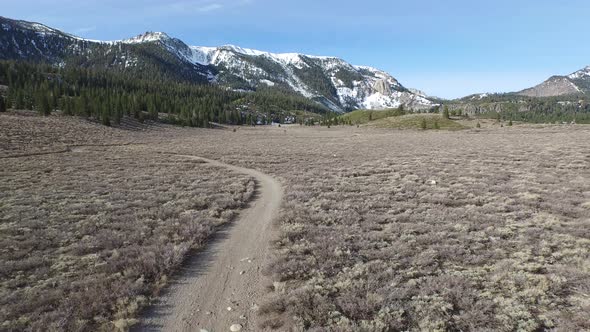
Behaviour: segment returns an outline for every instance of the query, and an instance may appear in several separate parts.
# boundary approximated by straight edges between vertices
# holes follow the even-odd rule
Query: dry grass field
[[[20,112],[2,116],[0,124],[0,157],[49,153],[65,150],[68,146],[106,144],[132,144],[134,139],[124,131],[117,131],[99,124],[82,121],[76,118],[38,117],[32,112]]]
[[[97,127],[78,121],[82,140],[96,144],[147,143],[133,146],[76,148],[64,154],[18,158],[0,159],[1,187],[2,320],[7,328],[42,322],[85,329],[82,319],[112,320],[132,317],[138,295],[148,294],[179,261],[194,242],[199,243],[213,225],[229,220],[234,212],[220,213],[223,209],[238,210],[253,191],[249,179],[159,152],[192,154],[262,171],[282,181],[285,191],[274,260],[268,264],[269,294],[258,310],[264,320],[260,328],[324,331],[460,330],[467,331],[569,331],[590,329],[590,128],[583,126],[523,126],[445,131],[401,130],[347,127],[319,128],[294,127],[211,130],[163,127],[153,131],[133,132]],[[45,151],[66,145],[57,133],[31,130],[25,140],[38,143]],[[34,129],[50,120],[1,115],[0,124],[1,135],[14,136],[7,123],[25,121]],[[1,152],[9,155],[22,149],[16,138]],[[183,221],[188,211],[192,219]]]
[[[276,293],[260,310],[268,318],[265,325],[284,328],[284,324],[292,324],[299,330],[382,331],[393,330],[536,331],[550,329],[565,331],[589,329],[590,287],[590,128],[582,127],[519,127],[456,131],[401,131],[346,128],[319,129],[303,128],[239,130],[237,134],[217,132],[193,138],[200,142],[196,153],[249,167],[261,169],[282,179],[287,190],[281,220],[281,236],[276,245],[277,258],[269,267]],[[195,143],[188,147],[177,144],[179,150],[195,151]]]
[[[19,139],[24,141],[25,135],[12,135],[11,144],[0,153],[0,279],[0,330],[67,331],[113,330],[129,325],[149,296],[155,294],[191,250],[201,247],[216,227],[231,220],[253,194],[255,184],[248,177],[182,157],[115,146],[73,147],[70,152],[13,158],[1,158],[13,154]],[[122,138],[132,141],[138,137],[125,137],[122,133],[107,128],[95,127],[79,121],[61,125],[53,119],[9,117],[1,116],[0,121],[2,133],[11,135],[15,130],[24,128],[30,135],[24,150],[34,154],[40,151],[60,151],[67,139],[79,144],[114,144]]]

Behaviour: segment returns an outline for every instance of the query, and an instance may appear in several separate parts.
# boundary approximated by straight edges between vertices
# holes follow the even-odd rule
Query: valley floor
[[[45,323],[60,324],[60,320],[43,305],[65,309],[74,324],[79,315],[98,316],[102,325],[136,316],[137,296],[155,288],[156,280],[176,269],[185,249],[169,257],[151,252],[164,246],[199,247],[211,231],[181,231],[183,223],[165,221],[194,210],[189,225],[217,225],[233,219],[223,213],[239,213],[253,192],[251,177],[167,155],[160,152],[199,156],[269,174],[280,182],[285,192],[277,221],[278,234],[271,242],[273,257],[263,270],[269,293],[254,306],[260,322],[246,329],[345,330],[466,330],[533,331],[552,328],[564,331],[590,329],[587,317],[590,305],[590,128],[585,126],[522,126],[444,131],[425,131],[346,127],[318,128],[298,127],[239,128],[235,131],[179,128],[165,126],[129,131],[102,127],[79,120],[0,115],[0,167],[3,179],[0,211],[2,251],[1,297],[28,299],[15,306],[3,301],[2,326],[17,327],[36,326],[40,311]],[[108,294],[110,306],[89,309],[95,313],[72,311],[72,296],[63,299],[63,295],[89,286],[85,281],[66,287],[60,281],[85,280],[95,275],[101,279],[109,273],[135,291]],[[110,261],[128,247],[151,257],[149,266],[139,265],[133,273]],[[150,214],[132,218],[133,230],[117,221],[118,215],[145,208],[138,202],[152,207]],[[116,232],[133,232],[142,227],[153,236],[141,234],[105,246]],[[49,304],[33,302],[33,298],[60,290]],[[145,277],[139,271],[166,264],[167,268]],[[54,225],[52,234],[38,222]],[[171,212],[159,211],[172,204]],[[63,150],[67,153],[39,155]],[[167,192],[165,199],[154,193]],[[134,289],[138,279],[144,286]],[[150,181],[158,182],[153,190]]]

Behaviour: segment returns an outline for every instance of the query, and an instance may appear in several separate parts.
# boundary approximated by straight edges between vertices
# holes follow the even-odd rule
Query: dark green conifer
[[[37,93],[36,102],[36,108],[37,112],[41,115],[47,116],[51,114],[51,108],[49,98],[45,89],[41,88],[39,92]]]
[[[0,96],[0,112],[6,112],[7,109],[5,99],[4,97]]]

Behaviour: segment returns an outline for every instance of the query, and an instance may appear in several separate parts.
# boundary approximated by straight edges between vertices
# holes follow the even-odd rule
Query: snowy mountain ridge
[[[261,85],[273,86],[278,85],[285,85],[309,98],[323,99],[325,105],[334,110],[353,109],[359,108],[378,109],[397,107],[401,105],[416,109],[430,108],[435,105],[425,95],[416,93],[403,87],[398,81],[386,72],[367,66],[354,66],[337,57],[312,55],[297,53],[274,53],[245,48],[233,45],[225,45],[218,47],[212,47],[190,46],[191,53],[185,53],[185,59],[193,63],[203,65],[211,65],[222,68],[221,75],[229,73],[245,81],[253,87]],[[309,82],[306,71],[320,71],[323,78],[333,89],[332,94],[314,89],[314,82]]]
[[[568,78],[573,79],[582,79],[588,77],[590,77],[590,66],[586,66],[586,67],[573,73],[569,75],[568,74]]]
[[[368,66],[354,66],[337,57],[308,55],[297,53],[273,53],[231,45],[215,47],[191,46],[162,32],[147,32],[125,40],[100,41],[81,38],[38,23],[18,21],[0,17],[0,52],[0,58],[42,60],[60,64],[71,56],[86,57],[88,64],[127,69],[147,63],[153,65],[161,61],[168,71],[175,70],[180,77],[194,77],[239,90],[253,90],[265,87],[272,87],[293,91],[326,106],[334,111],[341,112],[362,108],[367,109],[382,109],[403,106],[410,109],[428,109],[436,105],[426,95],[406,88],[388,73]],[[146,48],[151,51],[146,55]]]

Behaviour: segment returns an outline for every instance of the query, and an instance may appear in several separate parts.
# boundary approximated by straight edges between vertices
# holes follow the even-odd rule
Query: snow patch
[[[569,75],[568,78],[573,79],[580,79],[586,77],[590,77],[590,66],[588,66],[583,69],[575,72]]]
[[[124,40],[121,42],[128,44],[135,44],[151,42],[158,41],[167,40],[171,39],[168,35],[162,32],[146,32],[146,33]]]
[[[489,94],[487,93],[483,93],[481,94],[477,94],[471,97],[472,100],[476,100],[474,99],[480,100],[489,96]]]
[[[371,95],[364,100],[361,104],[362,107],[368,109],[376,109],[395,108],[400,106],[401,102],[389,96],[384,95],[378,92]]]
[[[272,87],[273,86],[275,86],[275,83],[269,80],[265,79],[261,80],[260,79],[260,83],[265,84]]]

